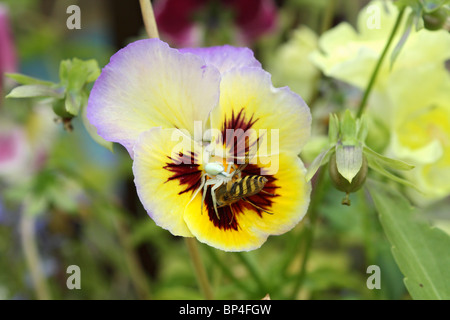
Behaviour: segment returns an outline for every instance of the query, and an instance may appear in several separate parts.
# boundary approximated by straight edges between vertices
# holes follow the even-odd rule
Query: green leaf
[[[77,93],[69,92],[68,92],[66,96],[65,103],[65,110],[69,113],[74,116],[77,116],[81,107],[82,107],[82,100],[83,100],[81,96],[82,92]]]
[[[5,77],[6,76],[23,85],[41,85],[48,86],[50,87],[56,85],[50,81],[46,81],[31,77],[22,74],[14,73],[5,73]]]
[[[411,182],[407,180],[397,176],[388,171],[373,157],[367,157],[367,160],[369,164],[369,168],[374,170],[389,179],[402,184],[406,186],[411,187],[420,192],[421,192],[416,185]]]
[[[86,83],[90,83],[95,81],[99,77],[101,73],[101,69],[99,67],[98,63],[95,59],[91,59],[91,60],[84,61],[84,64],[86,68],[87,74],[86,79]]]
[[[389,189],[383,184],[371,181],[367,184],[379,215],[380,221],[387,237],[392,246],[392,253],[401,271],[405,277],[404,282],[412,298],[424,300],[450,299],[450,236],[439,228],[431,227],[428,223],[417,217],[417,211],[409,203],[400,192],[394,189]]]
[[[386,166],[392,169],[399,170],[410,170],[414,168],[415,166],[407,163],[403,161],[390,158],[384,156],[376,152],[370,148],[366,146],[363,147],[363,152],[369,160],[369,158],[372,158],[381,165]]]
[[[85,84],[92,82],[96,80],[100,74],[100,69],[96,60],[93,59],[85,61],[75,58],[71,60],[65,60],[61,61],[60,68],[60,80],[63,85],[69,90],[67,91],[76,92],[82,90]]]
[[[414,20],[414,23],[416,32],[417,32],[424,28],[425,25],[424,20],[422,16],[416,16]]]
[[[65,87],[67,93],[65,99],[65,111],[73,116],[77,116],[80,111],[84,106],[87,101],[87,84],[96,80],[100,74],[100,69],[96,60],[92,59],[85,61],[75,58],[74,59],[61,61],[59,73],[60,77],[61,85]]]
[[[310,165],[308,168],[306,176],[306,180],[308,181],[312,179],[312,178],[321,166],[325,164],[329,161],[331,155],[334,151],[334,145],[329,148],[321,152],[314,160]]]
[[[24,206],[23,210],[24,214],[28,215],[29,216],[37,216],[44,213],[48,210],[50,204],[49,203],[48,199],[43,195],[32,195],[28,197],[28,201],[26,201],[27,205]]]
[[[422,0],[422,6],[424,10],[426,13],[430,13],[435,11],[439,9],[442,6],[450,3],[450,1],[446,0]]]
[[[336,147],[336,163],[338,172],[350,183],[352,182],[353,178],[357,175],[360,170],[362,166],[363,161],[362,148],[361,146],[346,146],[339,143]]]
[[[420,0],[398,0],[393,2],[398,8],[400,10],[407,6],[414,7],[418,5],[418,1]]]
[[[60,99],[64,97],[64,94],[55,89],[45,85],[38,84],[34,85],[25,85],[19,86],[13,89],[5,98],[21,98],[42,97],[51,97]]]
[[[363,142],[366,140],[369,131],[368,124],[367,116],[363,114],[356,122],[357,126],[357,139],[359,142]]]

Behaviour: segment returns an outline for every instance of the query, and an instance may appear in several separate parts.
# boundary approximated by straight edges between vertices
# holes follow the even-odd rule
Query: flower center
[[[247,118],[242,108],[236,116],[233,112],[231,118],[224,121],[222,131],[223,150],[228,150],[228,154],[224,153],[224,157],[213,154],[207,159],[208,163],[200,165],[196,161],[200,157],[194,153],[186,154],[179,154],[177,159],[171,159],[163,168],[173,173],[167,181],[178,180],[182,190],[179,195],[190,191],[193,197],[198,196],[202,197],[202,206],[206,207],[209,219],[215,226],[223,230],[239,230],[239,216],[253,212],[263,219],[263,214],[271,214],[271,208],[277,187],[275,177],[271,175],[261,176],[261,169],[259,165],[251,163],[247,164],[237,156],[243,156],[237,151],[242,151],[241,145],[245,146],[244,153],[248,154],[249,149],[248,136],[244,133],[250,129],[256,121],[253,117]],[[230,129],[240,129],[244,134],[235,135],[230,140]],[[231,151],[231,158],[235,157],[234,161],[230,163],[230,149]],[[197,213],[202,214],[201,206]]]

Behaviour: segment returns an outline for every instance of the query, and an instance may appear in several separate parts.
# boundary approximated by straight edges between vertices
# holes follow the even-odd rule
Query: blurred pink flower
[[[212,2],[207,0],[160,0],[155,3],[154,10],[159,30],[174,45],[179,47],[198,46],[200,43],[201,32],[194,20],[195,13],[205,9]],[[219,0],[218,2],[223,8],[232,10],[233,14],[234,23],[238,30],[237,41],[240,45],[249,45],[260,36],[273,30],[276,24],[277,18],[277,9],[274,0]],[[218,21],[212,21],[213,24]]]
[[[0,93],[2,92],[3,80],[3,72],[15,72],[17,67],[16,54],[13,42],[11,30],[10,28],[8,12],[6,7],[0,4]]]
[[[235,18],[236,23],[239,27],[245,40],[249,42],[265,33],[272,31],[276,25],[277,17],[277,9],[274,1],[270,0],[224,0],[225,3],[233,7],[237,14]]]
[[[44,166],[48,155],[53,144],[57,127],[52,119],[53,111],[46,106],[42,105],[35,105],[24,123],[18,123],[8,114],[3,110],[0,114],[0,182],[5,182],[8,184],[16,183],[27,179]]]
[[[26,159],[29,152],[26,140],[26,135],[23,129],[18,126],[14,126],[9,123],[1,122],[2,127],[0,131],[0,181],[3,178],[10,180],[25,172],[22,170],[28,166]]]

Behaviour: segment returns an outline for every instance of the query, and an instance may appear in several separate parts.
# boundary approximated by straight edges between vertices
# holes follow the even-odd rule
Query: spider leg
[[[238,166],[237,168],[236,165],[234,163],[230,163],[231,165],[231,169],[232,167],[234,171],[233,171],[232,175],[234,176],[236,173],[237,172],[239,180],[241,178],[242,174],[241,175],[241,170],[238,170]]]
[[[203,214],[203,206],[206,196],[207,187],[210,185],[215,185],[217,182],[218,181],[213,178],[209,180],[204,184],[202,199],[201,204],[201,211]]]
[[[199,188],[197,188],[187,205],[184,207],[187,207],[195,198],[199,192],[204,186],[206,181],[206,176],[209,174],[205,173],[204,173],[201,178],[201,182]]]
[[[217,217],[220,221],[220,219],[217,208],[217,202],[215,192],[215,190],[223,184],[224,183],[216,183],[211,189],[211,194],[213,202],[214,209]]]
[[[242,171],[243,167],[241,167],[241,168],[239,171],[238,168],[237,169],[235,165],[234,168],[235,172],[234,170],[235,173],[237,170],[238,174],[238,179],[241,179],[242,177]]]
[[[229,175],[230,173],[231,168],[235,169],[234,163],[230,162],[227,167],[226,174]]]

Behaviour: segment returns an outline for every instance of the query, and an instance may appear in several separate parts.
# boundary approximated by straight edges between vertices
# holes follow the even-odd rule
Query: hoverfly
[[[247,164],[244,164],[239,166],[236,170],[232,172],[233,178],[237,176],[237,179],[231,179],[226,183],[223,184],[215,190],[215,198],[214,196],[213,204],[217,214],[216,208],[224,207],[228,205],[232,211],[231,205],[237,201],[242,200],[248,203],[254,207],[266,213],[274,214],[258,206],[246,198],[257,194],[261,192],[272,196],[276,196],[263,190],[264,186],[269,180],[263,176],[258,175],[246,176],[242,178],[241,173]]]

